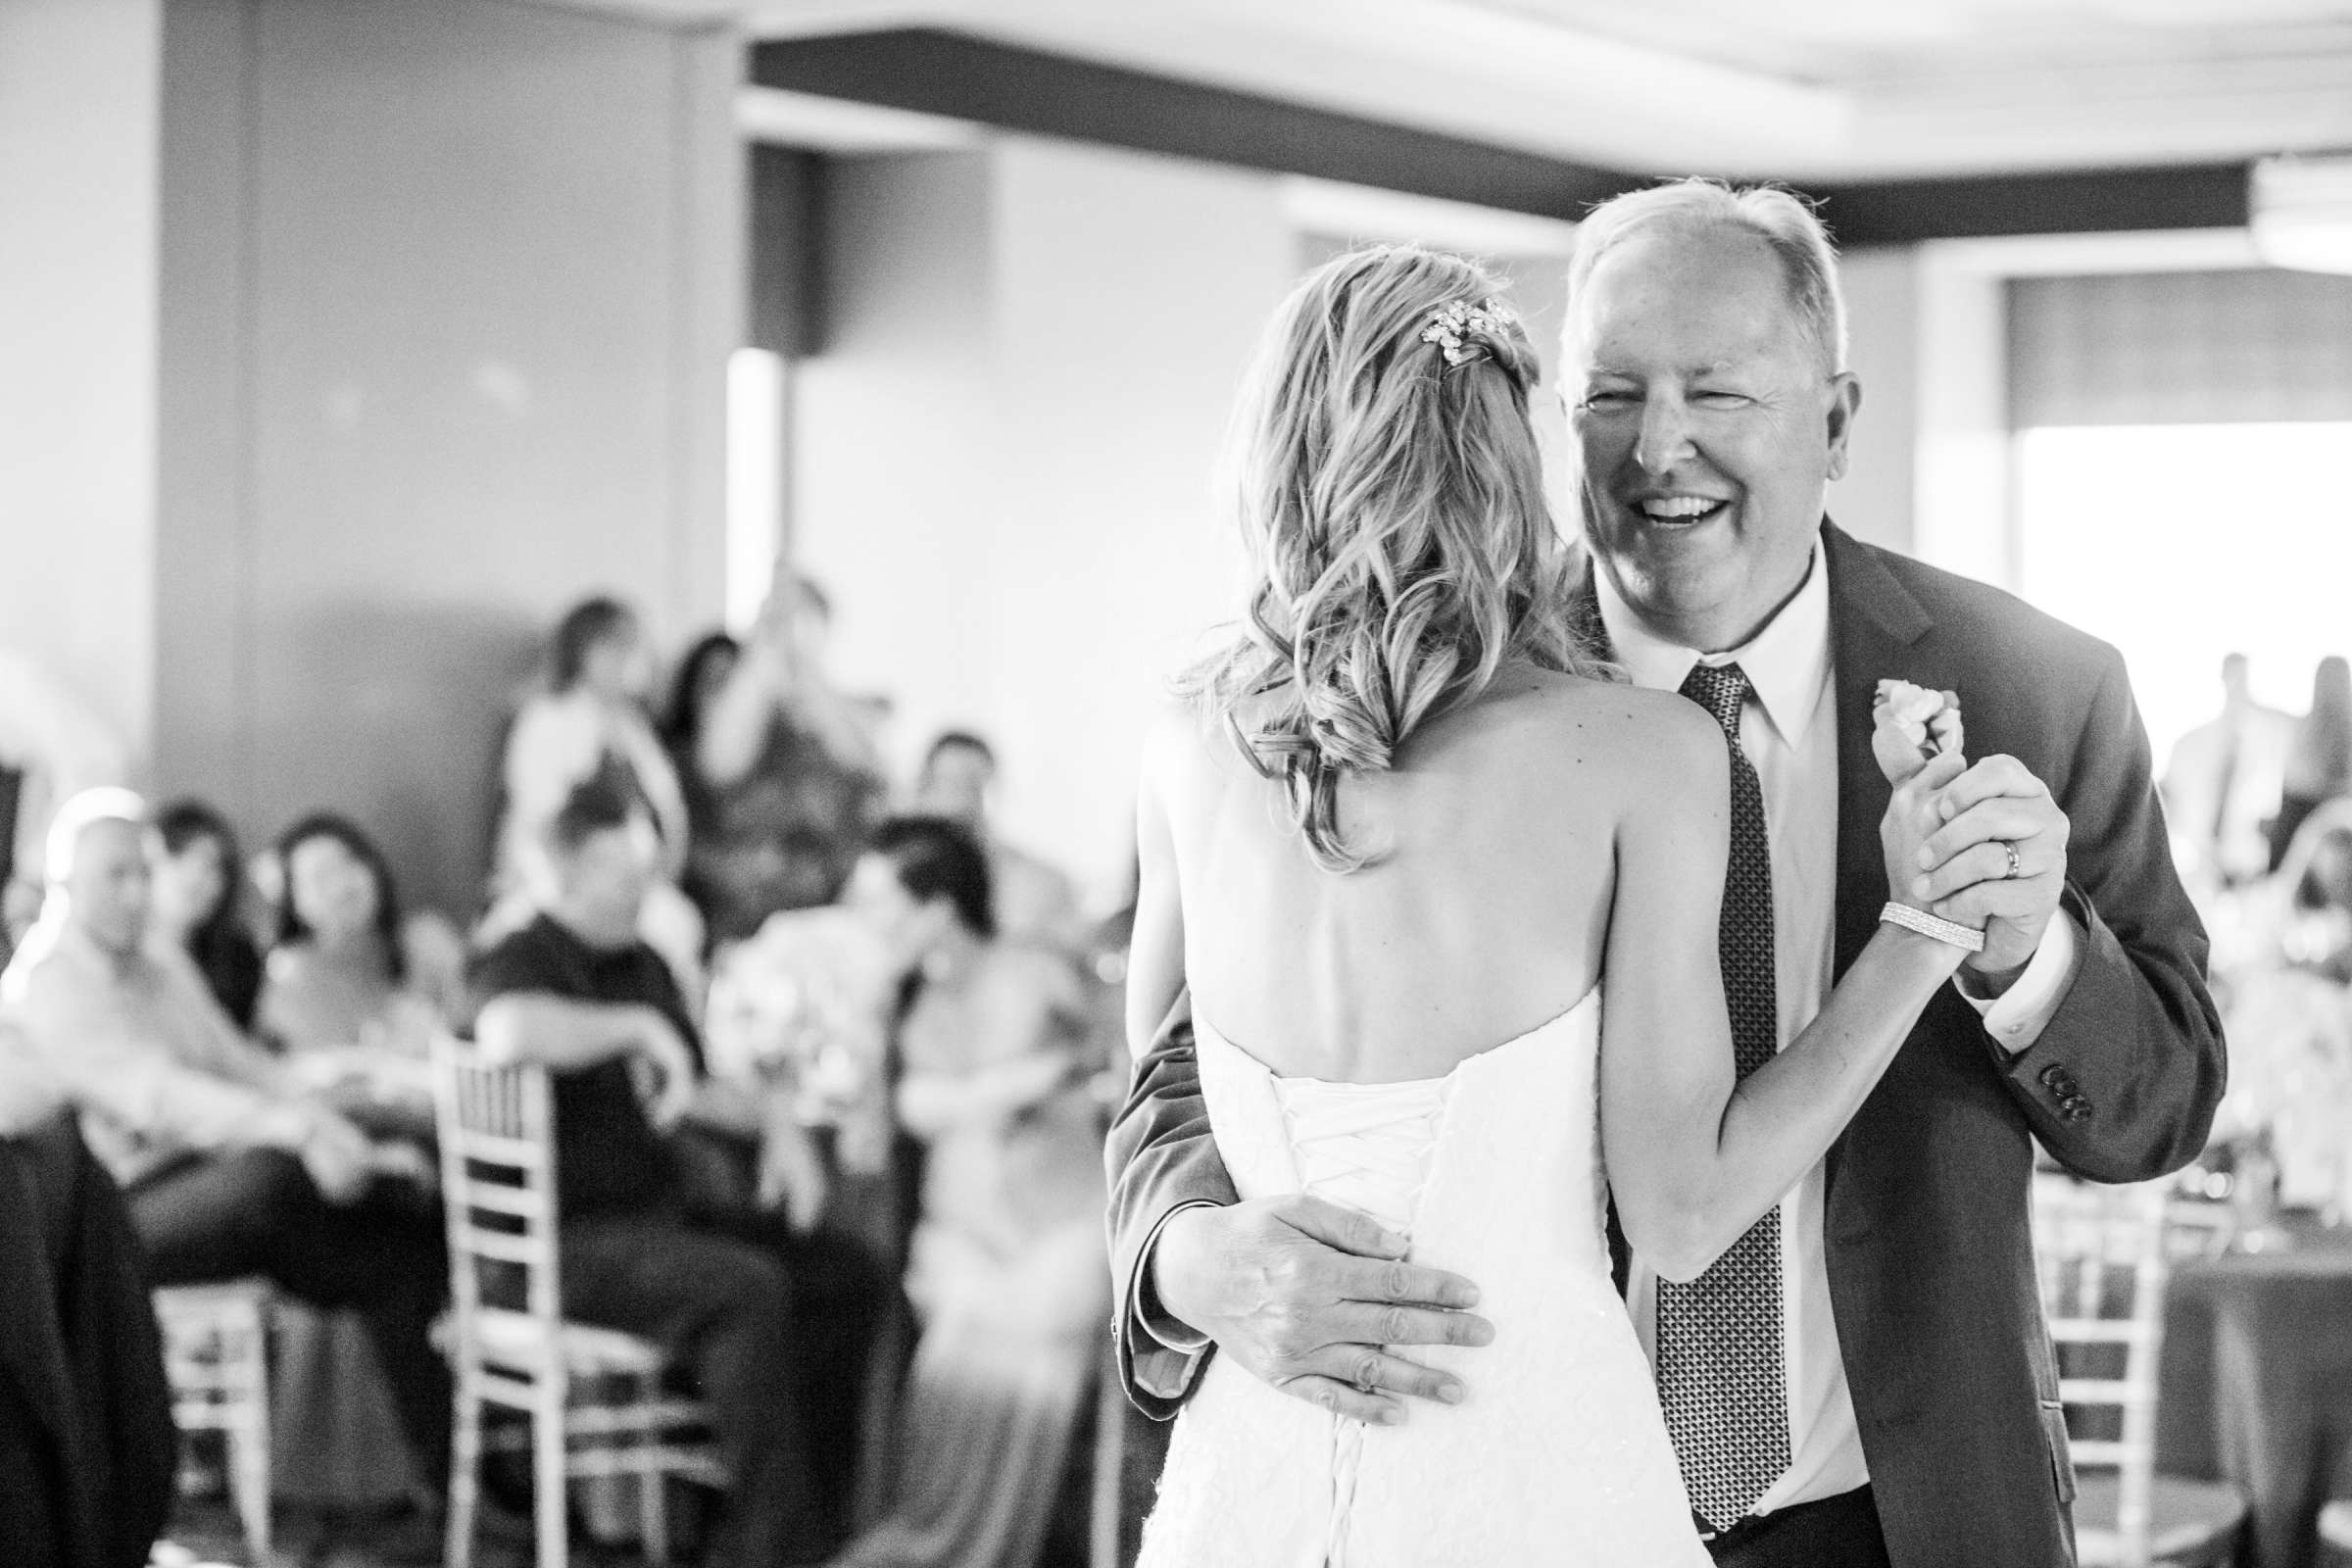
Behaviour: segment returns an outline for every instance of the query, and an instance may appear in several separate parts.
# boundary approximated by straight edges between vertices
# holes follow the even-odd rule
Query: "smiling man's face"
[[[1630,606],[1658,636],[1708,653],[1745,643],[1802,584],[1823,512],[1827,482],[1841,474],[1859,385],[1849,373],[1831,374],[1790,297],[1785,266],[1763,239],[1738,227],[1662,224],[1624,240],[1602,256],[1573,303],[1561,382],[1580,458],[1583,521],[1595,558]]]

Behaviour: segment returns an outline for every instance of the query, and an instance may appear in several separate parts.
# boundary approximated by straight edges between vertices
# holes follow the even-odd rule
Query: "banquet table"
[[[2278,1245],[2180,1264],[2173,1273],[2167,1298],[2159,1379],[2157,1450],[2159,1473],[2232,1482],[2246,1495],[2250,1509],[2238,1568],[2313,1568],[2322,1562],[2315,1534],[2318,1511],[2330,1496],[2352,1496],[2352,1231],[2294,1217]]]

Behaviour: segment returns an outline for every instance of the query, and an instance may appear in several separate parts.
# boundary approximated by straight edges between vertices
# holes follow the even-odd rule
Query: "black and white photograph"
[[[2352,0],[0,0],[0,1568],[2352,1568]]]

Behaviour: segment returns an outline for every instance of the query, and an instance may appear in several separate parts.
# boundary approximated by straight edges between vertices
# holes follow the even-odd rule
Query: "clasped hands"
[[[1386,1426],[1405,1420],[1407,1397],[1458,1402],[1468,1395],[1462,1382],[1396,1353],[1397,1348],[1424,1345],[1479,1347],[1492,1343],[1495,1327],[1474,1313],[1478,1287],[1462,1276],[1405,1261],[1404,1242],[1365,1215],[1305,1194],[1182,1209],[1163,1225],[1146,1263],[1160,1308],[1208,1338],[1264,1382],[1336,1414]],[[1968,959],[1975,987],[1998,995],[2022,972],[2057,910],[2066,876],[2070,823],[2043,783],[2014,758],[1992,755],[1960,771],[1957,757],[1931,771],[1932,788],[1906,792],[1920,818],[1906,834],[1918,869],[1891,889],[1893,898],[1985,932],[1985,949]]]
[[[2070,822],[2044,783],[2013,757],[1995,755],[1982,760],[1926,799],[1940,823],[1927,837],[1916,858],[1917,870],[1907,886],[1897,884],[1891,895],[1948,920],[1984,928],[1985,948],[1966,960],[1979,988],[1998,996],[2032,959],[2058,909],[2067,875]]]

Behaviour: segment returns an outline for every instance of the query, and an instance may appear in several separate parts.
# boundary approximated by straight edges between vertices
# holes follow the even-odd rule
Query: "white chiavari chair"
[[[656,1566],[669,1561],[663,1478],[678,1474],[717,1487],[725,1482],[709,1443],[704,1405],[663,1392],[668,1360],[658,1346],[637,1336],[564,1320],[561,1312],[551,1084],[541,1067],[490,1065],[468,1045],[444,1036],[433,1044],[434,1093],[452,1271],[451,1353],[456,1401],[446,1562],[449,1568],[469,1568],[487,1406],[521,1412],[531,1424],[538,1568],[565,1568],[568,1548],[565,1485],[570,1478],[635,1476],[644,1549]],[[575,1396],[586,1383],[633,1389],[623,1402],[585,1403]],[[519,1294],[484,1293],[484,1273],[502,1275]]]
[[[2158,1475],[2156,1461],[2156,1396],[2166,1286],[2175,1256],[2208,1248],[2211,1240],[2170,1226],[2167,1185],[2102,1186],[2045,1174],[2034,1182],[2033,1228],[2047,1323],[2060,1359],[2059,1396],[2066,1409],[2072,1453],[2081,1481],[2075,1506],[2079,1558],[2084,1568],[2208,1568],[2230,1561],[2245,1513],[2243,1497],[2226,1484]]]
[[[174,1423],[181,1435],[210,1429],[224,1434],[230,1494],[255,1559],[269,1561],[271,1548],[271,1480],[268,1364],[268,1332],[272,1291],[265,1280],[240,1280],[223,1283],[168,1287],[157,1290],[153,1297],[162,1336]]]

